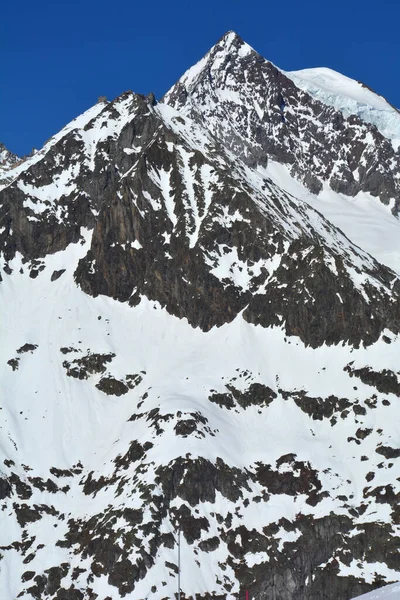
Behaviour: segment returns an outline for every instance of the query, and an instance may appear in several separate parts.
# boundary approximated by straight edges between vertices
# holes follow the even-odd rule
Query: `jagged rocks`
[[[2,500],[6,498],[6,497],[10,497],[12,489],[10,483],[5,479],[0,478],[0,500]]]
[[[63,366],[66,370],[68,376],[80,379],[88,379],[89,375],[93,374],[104,373],[106,370],[106,364],[110,363],[115,356],[113,353],[107,354],[102,354],[90,353],[85,356],[77,358],[71,361],[64,361]],[[70,350],[66,348],[61,348],[60,350],[64,355]]]
[[[120,396],[125,394],[129,391],[129,387],[123,382],[112,377],[102,377],[96,386],[99,390],[108,395]]]
[[[350,376],[359,378],[364,384],[372,386],[382,393],[392,393],[400,397],[400,384],[397,375],[392,370],[385,369],[380,372],[375,372],[369,367],[365,367],[358,369],[354,369],[351,363],[344,368],[344,369]]]
[[[217,491],[230,500],[237,501],[242,495],[241,487],[248,489],[247,476],[238,469],[232,468],[225,464],[223,460],[218,458],[215,465],[202,458],[196,459],[189,459],[180,458],[165,467],[160,467],[156,473],[156,482],[162,486],[165,499],[169,502],[178,495],[191,506],[195,506],[200,502],[215,502],[215,495]]]
[[[252,383],[247,390],[243,392],[237,389],[231,384],[227,384],[226,387],[229,391],[225,393],[214,393],[209,396],[210,401],[217,404],[222,407],[230,409],[238,406],[245,409],[251,406],[267,407],[277,396],[277,394],[267,386],[257,383]]]
[[[95,296],[105,294],[135,306],[143,295],[158,302],[178,318],[187,318],[192,327],[200,326],[204,331],[231,321],[241,312],[247,321],[267,327],[285,325],[287,335],[299,336],[303,342],[314,347],[346,341],[356,346],[375,342],[386,326],[395,333],[400,330],[399,295],[394,292],[393,275],[387,268],[361,256],[357,248],[344,246],[339,253],[337,244],[327,250],[324,239],[314,240],[305,221],[301,236],[284,249],[289,233],[275,218],[284,219],[288,208],[296,210],[291,199],[272,187],[265,188],[272,208],[260,210],[252,199],[253,189],[238,190],[236,182],[197,151],[193,151],[154,114],[148,117],[159,123],[158,135],[139,159],[130,179],[126,178],[112,203],[103,206],[95,227],[90,251],[79,264],[74,277],[84,291]],[[188,203],[184,168],[188,170],[195,181],[196,207]],[[360,259],[368,279],[362,288],[354,284],[354,272],[360,272]],[[213,175],[213,185],[205,181],[201,174],[205,170]],[[267,268],[274,260],[278,263],[272,274]],[[208,196],[208,212],[204,212],[204,199]],[[229,269],[222,266],[227,260],[233,264]],[[263,232],[256,240],[253,231]],[[327,223],[324,228],[337,235]]]
[[[251,166],[265,166],[269,159],[289,165],[292,175],[299,179],[316,195],[321,191],[323,182],[327,181],[333,190],[353,197],[361,190],[369,192],[386,204],[392,199],[396,200],[393,209],[397,215],[399,182],[392,167],[393,161],[398,165],[398,157],[390,141],[383,136],[374,125],[364,122],[354,115],[345,118],[340,112],[324,104],[296,86],[289,77],[254,51],[235,32],[228,32],[210,51],[203,60],[199,69],[187,72],[164,97],[163,102],[175,107],[183,114],[201,123],[206,122],[209,130],[237,156]],[[231,120],[236,124],[232,129]],[[380,169],[374,168],[378,162]]]

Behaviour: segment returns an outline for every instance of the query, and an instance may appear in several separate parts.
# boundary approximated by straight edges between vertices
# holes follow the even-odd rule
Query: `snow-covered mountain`
[[[233,600],[248,594],[255,600],[345,600],[399,580],[399,510],[400,282],[399,159],[394,128],[387,131],[348,100],[358,84],[337,85],[337,94],[321,83],[320,94],[265,60],[231,31],[173,86],[160,103],[128,91],[111,102],[100,102],[69,124],[38,152],[10,170],[0,196],[1,335],[0,488],[0,587],[4,600],[19,598],[47,600],[176,599],[180,545],[182,598]],[[361,98],[372,111],[379,108],[370,91]]]

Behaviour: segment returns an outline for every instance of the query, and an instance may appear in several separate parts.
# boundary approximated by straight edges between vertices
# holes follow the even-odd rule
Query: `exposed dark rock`
[[[193,515],[188,507],[183,505],[177,510],[171,511],[174,521],[178,525],[188,544],[192,544],[201,537],[203,531],[208,531],[210,526],[208,520],[204,517],[197,518]]]
[[[208,552],[212,552],[218,548],[220,544],[220,541],[218,537],[214,537],[201,541],[199,544],[199,548],[203,551]]]
[[[41,491],[47,491],[51,493],[56,493],[59,489],[57,485],[50,479],[44,480],[42,478],[38,477],[28,477],[28,479],[32,486],[35,487]]]
[[[10,497],[12,489],[10,484],[8,480],[6,479],[0,478],[0,500],[2,500],[7,497]]]
[[[93,353],[82,357],[77,358],[70,362],[66,361],[63,362],[63,366],[67,371],[67,375],[79,379],[88,379],[89,375],[106,372],[106,364],[111,362],[116,355],[112,353],[108,354],[97,354]],[[60,351],[64,354],[74,350],[67,348],[61,348]]]
[[[130,465],[130,464],[138,461],[142,459],[146,454],[147,450],[151,449],[154,445],[150,442],[146,442],[143,446],[137,440],[133,440],[130,445],[129,449],[124,456],[118,456],[114,461],[114,462],[118,470],[119,468],[127,469]]]
[[[51,277],[51,281],[53,282],[60,278],[63,274],[65,271],[65,269],[60,269],[62,270],[56,270],[52,273]]]
[[[184,420],[179,420],[174,428],[176,434],[181,436],[186,437],[191,434],[197,430],[197,423],[195,419],[188,419]]]
[[[140,374],[130,374],[126,375],[125,379],[127,384],[130,389],[133,389],[140,384],[143,380],[143,376],[142,376],[144,373]]]
[[[117,480],[116,475],[109,478],[102,476],[98,479],[93,478],[93,471],[91,471],[86,478],[83,483],[83,490],[84,494],[89,495],[93,495],[94,498],[101,489],[106,488]]]
[[[360,428],[356,431],[356,437],[363,440],[371,434],[373,430],[368,428],[364,429]]]
[[[12,472],[8,479],[9,483],[13,486],[18,497],[23,500],[28,500],[32,495],[32,491],[30,486],[26,482],[22,481],[18,475]]]
[[[209,400],[223,407],[230,409],[237,405],[244,409],[251,406],[266,407],[277,397],[276,393],[267,386],[259,383],[252,383],[247,390],[243,392],[237,389],[231,384],[225,385],[229,392],[225,393],[214,393],[209,396]]]
[[[21,527],[25,527],[27,523],[34,522],[42,518],[41,511],[39,507],[30,508],[27,504],[21,504],[19,505],[15,503],[13,507],[15,511],[18,522]]]
[[[315,420],[322,420],[325,418],[329,419],[336,413],[341,413],[346,409],[352,406],[352,403],[346,398],[338,398],[332,395],[326,398],[315,398],[309,397],[305,391],[284,392],[280,391],[285,399],[291,397],[298,406]]]
[[[56,594],[61,586],[61,581],[67,574],[69,570],[69,564],[64,563],[57,567],[53,567],[45,571],[47,577],[46,592],[51,595]]]
[[[370,367],[366,367],[359,369],[355,369],[349,364],[343,369],[352,377],[354,376],[359,378],[364,384],[375,387],[379,392],[386,393],[392,393],[399,397],[400,397],[400,383],[395,373],[389,369],[385,369],[379,372],[373,371]]]
[[[256,474],[257,479],[263,486],[267,487],[268,491],[273,494],[286,494],[290,495],[305,494],[309,495],[312,492],[319,492],[322,486],[319,480],[317,472],[311,468],[309,464],[300,461],[296,461],[290,464],[290,470],[283,472],[273,470],[270,465],[266,465],[258,464]]]
[[[343,343],[360,360],[359,348],[381,340],[393,351],[400,328],[400,282],[395,273],[369,256],[309,205],[292,196],[254,169],[276,160],[316,195],[324,186],[350,196],[367,191],[398,213],[400,206],[400,155],[378,130],[354,116],[347,118],[299,89],[285,74],[245,46],[238,36],[229,35],[216,45],[201,68],[175,86],[166,99],[182,112],[167,118],[152,94],[141,96],[128,92],[108,104],[102,97],[98,115],[80,129],[78,125],[46,146],[46,150],[0,193],[0,250],[5,278],[21,278],[33,287],[68,276],[64,269],[49,271],[48,255],[85,243],[73,277],[83,293],[93,296],[105,295],[133,307],[147,299],[204,332],[240,319],[265,328],[278,328],[286,333],[285,343],[316,348]],[[399,538],[394,526],[400,523],[399,495],[393,462],[400,454],[381,424],[391,402],[381,394],[400,394],[399,372],[346,365],[346,373],[378,391],[366,400],[362,384],[355,400],[338,396],[334,380],[327,396],[314,397],[304,389],[285,389],[282,374],[269,372],[265,382],[276,376],[277,393],[262,382],[266,372],[238,367],[235,375],[196,389],[180,411],[137,365],[137,353],[122,381],[108,372],[115,355],[93,353],[66,339],[58,356],[70,378],[92,381],[106,395],[130,394],[123,402],[109,401],[107,406],[124,408],[115,443],[88,462],[97,466],[69,465],[67,450],[60,465],[49,469],[56,482],[34,464],[22,464],[0,478],[0,509],[5,516],[17,516],[17,538],[1,549],[32,569],[23,573],[18,598],[28,596],[36,600],[102,600],[95,591],[99,579],[115,588],[112,595],[138,597],[137,583],[147,576],[157,560],[163,560],[173,579],[178,570],[174,560],[159,559],[166,547],[172,557],[176,551],[178,529],[200,567],[203,556],[223,546],[222,560],[213,563],[218,591],[193,594],[196,600],[226,599],[235,590],[248,590],[254,600],[345,600],[383,585],[385,570],[399,571]],[[350,476],[314,466],[313,444],[295,445],[283,418],[279,435],[288,437],[281,457],[267,435],[261,453],[247,462],[247,445],[235,465],[238,430],[256,416],[269,432],[271,418],[295,411],[307,437],[315,436],[315,453],[326,443],[328,455],[337,458],[333,443],[343,442],[366,486],[359,494]],[[50,527],[60,534],[55,546],[71,561],[52,565],[43,535]],[[354,562],[381,570],[370,583],[342,572]],[[59,196],[44,201],[36,190],[52,185],[63,177],[72,177]],[[15,372],[38,346],[26,342],[7,363]],[[97,306],[91,318],[104,336],[116,333]],[[165,600],[172,595],[163,579],[151,583],[151,593]],[[268,520],[268,511],[291,505],[285,517]],[[15,424],[28,418],[11,402]],[[20,274],[10,261],[19,253],[23,257]],[[248,527],[247,515],[254,510],[261,515]],[[61,443],[76,433],[67,425]],[[55,493],[54,506],[66,506],[64,515],[48,502]],[[14,382],[24,375],[24,368],[14,375],[5,367]],[[32,409],[40,413],[36,397],[32,389]],[[329,445],[331,427],[340,435]],[[89,243],[83,237],[84,229],[93,230]],[[149,379],[145,393],[135,388]],[[178,451],[167,446],[174,435]],[[87,138],[99,139],[88,150]],[[219,447],[223,458],[205,459],[216,454]],[[383,443],[370,445],[379,434]],[[60,398],[50,399],[55,410]],[[266,354],[276,352],[272,342]]]
[[[73,471],[72,470],[64,469],[58,469],[55,467],[51,467],[50,469],[50,473],[57,477],[70,477],[73,475]]]
[[[389,446],[379,446],[375,449],[377,453],[382,455],[386,458],[388,459],[392,459],[399,458],[400,456],[400,448],[393,448]]]
[[[201,68],[189,84],[181,79],[166,95],[162,101],[179,109],[181,114],[189,116],[200,124],[207,123],[208,130],[237,156],[251,166],[266,166],[269,159],[288,165],[292,175],[301,181],[315,194],[320,193],[324,180],[334,190],[352,197],[362,190],[380,198],[386,205],[390,198],[398,198],[398,183],[394,174],[399,165],[399,158],[389,140],[380,133],[375,126],[362,121],[355,114],[345,118],[342,113],[324,104],[296,86],[290,78],[253,50],[248,51],[240,37],[236,35],[231,38],[225,36],[212,48]],[[240,102],[232,102],[231,97],[236,94],[240,96]],[[380,165],[380,169],[375,168],[376,163]],[[232,129],[231,122],[236,124]]]
[[[75,521],[71,518],[69,522],[69,530],[64,540],[57,542],[60,547],[73,547],[79,550],[83,557],[88,556],[92,557],[95,565],[94,569],[97,575],[108,575],[109,584],[116,587],[122,596],[134,590],[135,582],[144,577],[148,569],[153,563],[153,558],[141,548],[140,539],[136,537],[133,524],[140,521],[140,516],[133,517],[131,512],[125,513],[132,528],[122,536],[122,548],[119,533],[113,527],[118,518],[124,518],[124,511],[114,510],[107,510],[105,514],[95,515],[87,521]],[[127,559],[124,552],[134,545],[141,553],[141,557],[134,563]]]
[[[38,348],[38,345],[34,344],[27,343],[25,344],[17,350],[17,353],[20,354],[31,352],[31,353]]]
[[[110,376],[104,377],[95,385],[99,390],[108,395],[113,395],[120,396],[125,394],[129,391],[129,387],[125,383]]]
[[[236,401],[243,409],[253,405],[261,407],[266,407],[277,397],[276,393],[268,387],[259,383],[252,383],[249,388],[249,389],[244,392],[240,392],[231,385],[226,386]]]
[[[156,475],[156,482],[162,486],[165,500],[168,503],[177,496],[188,502],[192,507],[201,502],[215,502],[215,494],[218,490],[223,496],[234,502],[242,497],[242,487],[248,491],[248,475],[238,469],[229,467],[222,459],[218,458],[215,465],[203,458],[193,459],[178,458],[167,466],[157,468]]]
[[[213,434],[208,427],[201,427],[201,425],[205,425],[209,422],[199,411],[194,413],[189,413],[186,419],[179,418],[174,428],[175,434],[185,437],[193,433],[197,433],[197,437],[205,437],[205,432]],[[178,412],[178,417],[182,417],[182,413]]]
[[[395,493],[392,485],[389,484],[385,486],[379,486],[371,490],[370,488],[364,488],[364,498],[374,497],[377,503],[382,504],[390,504],[392,505],[397,504],[400,498],[400,493]]]
[[[15,371],[19,368],[19,364],[20,358],[14,358],[7,361],[7,364],[11,367],[13,371]]]
[[[67,354],[73,352],[77,352],[77,350],[71,347],[61,347],[60,350],[61,353],[62,351],[62,354]]]
[[[176,575],[179,571],[178,566],[174,564],[167,561],[165,561],[165,566],[169,569],[176,573]]]
[[[217,404],[223,408],[225,407],[226,408],[230,409],[234,407],[235,406],[235,402],[231,393],[214,393],[209,396],[209,400],[212,402]]]

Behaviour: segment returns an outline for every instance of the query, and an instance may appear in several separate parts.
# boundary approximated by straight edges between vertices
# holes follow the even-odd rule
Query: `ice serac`
[[[231,32],[177,83],[162,103],[128,91],[110,102],[101,101],[65,127],[32,156],[11,168],[0,194],[0,600],[116,600],[120,598],[171,600],[177,597],[178,542],[180,538],[182,600],[239,600],[248,589],[251,600],[348,600],[370,591],[379,596],[382,586],[399,581],[400,419],[400,276],[369,253],[368,235],[353,215],[357,243],[321,213],[327,193],[330,203],[348,201],[335,191],[349,165],[346,156],[355,141],[370,140],[358,159],[359,166],[394,149],[391,138],[357,116],[346,118],[325,102],[313,98]],[[360,191],[366,206],[377,205],[375,227],[400,226],[388,187],[382,186],[373,198]],[[384,240],[387,253],[400,254],[399,235]],[[383,172],[371,165],[363,181],[368,188],[374,171],[379,182]],[[396,164],[393,157],[389,180],[396,185]],[[347,143],[340,160],[337,149],[346,137]]]
[[[233,32],[228,32],[196,66],[191,68],[166,94],[164,101],[203,124],[237,156],[251,166],[264,166],[271,160],[288,165],[292,176],[304,183],[314,193],[319,193],[325,182],[336,191],[353,197],[360,191],[368,192],[390,206],[395,214],[399,212],[400,168],[400,155],[390,139],[381,133],[376,126],[361,119],[355,112],[345,115],[327,102],[296,85],[298,79],[286,74],[261,56]]]
[[[329,68],[312,68],[298,71],[286,72],[286,74],[296,85],[324,103],[329,105],[341,111],[344,116],[356,115],[366,122],[373,124],[386,137],[392,140],[392,144],[396,150],[400,143],[400,112],[383,97],[361,82],[353,80]]]

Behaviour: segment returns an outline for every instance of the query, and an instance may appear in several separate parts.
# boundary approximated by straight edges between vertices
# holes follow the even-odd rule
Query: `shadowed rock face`
[[[121,596],[135,595],[145,578],[154,578],[148,597],[171,600],[176,581],[177,526],[193,565],[207,564],[210,589],[183,598],[231,600],[247,589],[254,600],[346,600],[384,584],[398,569],[400,511],[395,461],[400,458],[398,443],[385,430],[400,392],[397,370],[367,365],[368,345],[392,343],[400,329],[400,282],[394,272],[377,262],[310,206],[290,195],[262,174],[271,159],[289,167],[290,173],[316,194],[325,185],[350,196],[366,190],[398,212],[399,156],[377,129],[353,116],[347,119],[299,89],[282,72],[248,47],[239,37],[229,32],[198,66],[183,77],[158,106],[151,94],[147,98],[128,92],[108,104],[104,99],[45,146],[0,193],[0,253],[3,285],[25,274],[63,294],[68,285],[90,305],[98,326],[92,347],[81,346],[84,335],[60,341],[53,353],[49,335],[66,315],[53,314],[40,326],[48,332],[45,345],[30,337],[15,343],[3,364],[7,376],[29,377],[25,392],[34,410],[41,410],[36,389],[30,390],[30,378],[42,359],[50,387],[55,377],[54,410],[62,424],[61,446],[75,437],[75,423],[90,416],[99,427],[106,413],[115,438],[95,467],[79,462],[57,464],[46,470],[39,465],[5,459],[0,474],[0,515],[12,516],[15,527],[0,550],[0,575],[3,556],[17,556],[22,568],[17,597],[39,600],[104,600],[99,582]],[[262,329],[281,333],[285,343],[310,353],[310,363],[324,351],[338,362],[320,368],[333,373],[323,393],[307,387],[291,373],[290,383],[279,381],[280,373],[262,371],[276,350],[273,341],[246,370],[220,371],[210,387],[211,369],[203,353],[199,364],[205,379],[184,389],[187,378],[177,365],[176,389],[162,390],[163,379],[174,377],[156,364],[145,370],[123,355],[93,297],[105,296],[127,304],[124,319],[146,298],[203,333],[242,318],[247,332],[238,342],[238,365]],[[267,429],[274,418],[280,434],[271,441],[263,430],[255,454],[239,450],[251,445],[255,421]],[[75,244],[81,252],[73,265],[51,266],[51,259]],[[356,461],[354,482],[349,478],[347,460]],[[312,461],[322,453],[327,461],[320,469]],[[293,446],[289,430],[306,445]],[[13,405],[8,420],[16,423],[18,411]],[[130,338],[132,347],[149,341]],[[288,449],[276,450],[283,439]]]
[[[346,240],[335,246],[326,238],[340,234],[325,222],[321,237],[313,235],[301,207],[296,207],[291,198],[272,185],[266,188],[258,206],[254,201],[254,191],[243,184],[240,188],[231,175],[203,154],[191,148],[160,123],[157,136],[138,160],[132,172],[125,177],[112,202],[102,205],[94,230],[90,253],[80,262],[75,278],[85,292],[94,295],[103,294],[136,305],[142,295],[157,301],[173,314],[206,331],[231,321],[242,311],[247,321],[265,326],[284,325],[287,335],[297,335],[308,345],[335,344],[344,341],[357,345],[376,341],[385,327],[397,333],[400,321],[398,294],[394,287],[395,276],[388,269],[364,256]],[[188,207],[184,168],[189,171],[194,182],[199,226],[192,207]],[[160,173],[167,173],[168,193],[173,199],[174,212],[170,216],[165,209],[165,191],[156,181]],[[237,257],[241,271],[236,277],[216,267],[232,256]],[[295,209],[299,215],[300,236],[293,240],[293,227],[286,211]],[[353,275],[362,268],[371,280],[362,290],[355,285]],[[213,186],[205,184],[201,174],[206,170],[214,175]],[[279,265],[272,273],[271,264],[274,259],[279,261]],[[246,285],[240,283],[242,274]],[[189,157],[186,167],[183,158]]]
[[[42,157],[39,161],[26,161],[27,167],[18,178],[1,192],[0,216],[2,223],[2,232],[0,236],[0,247],[6,260],[12,259],[16,252],[20,252],[26,260],[33,260],[64,249],[70,244],[81,240],[81,228],[92,229],[95,223],[95,216],[103,202],[110,202],[122,174],[133,165],[132,156],[123,151],[125,147],[135,148],[135,137],[144,134],[140,129],[141,122],[146,132],[152,120],[137,120],[135,125],[138,130],[129,125],[129,120],[139,110],[146,114],[147,101],[142,97],[128,92],[108,104],[82,127],[72,128],[55,142],[50,141],[41,153]]]
[[[289,162],[307,179],[306,157],[330,155],[330,170],[337,163],[336,148],[344,146],[337,133],[371,136],[370,126],[362,122],[349,123],[338,113],[307,96],[271,64],[251,50],[237,36],[228,35],[208,54],[205,66],[191,79],[186,76],[164,99],[195,121],[163,107],[154,107],[152,99],[126,93],[110,103],[104,103],[82,128],[71,129],[1,193],[0,216],[3,224],[0,243],[6,264],[19,252],[34,278],[45,267],[39,260],[82,240],[82,228],[93,229],[91,248],[76,270],[76,281],[88,295],[106,295],[135,306],[143,295],[156,301],[173,314],[206,331],[233,320],[242,310],[247,321],[267,327],[284,325],[287,335],[295,335],[311,347],[342,342],[372,344],[386,327],[396,333],[400,324],[399,285],[389,269],[373,261],[312,209],[296,201],[266,179],[260,179],[257,190],[240,161],[232,165],[231,150],[248,164],[263,164],[256,148],[278,161]],[[294,120],[301,119],[304,111],[311,111],[302,135],[294,132]],[[328,175],[315,167],[313,176],[328,179]],[[310,146],[323,136],[324,146],[317,149]],[[381,151],[379,138],[370,147]],[[360,274],[365,280],[361,286],[354,283]],[[317,232],[311,223],[316,219],[321,223]],[[252,139],[252,127],[258,132],[257,140]],[[239,142],[226,137],[233,132]],[[227,100],[229,90],[235,101]],[[264,106],[262,118],[258,106]],[[364,163],[359,155],[357,165]]]

